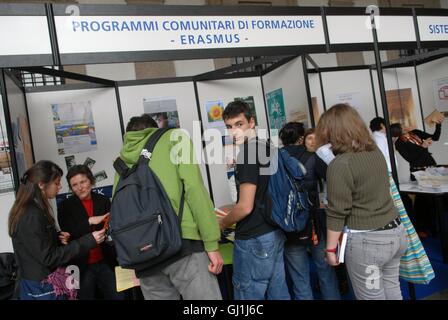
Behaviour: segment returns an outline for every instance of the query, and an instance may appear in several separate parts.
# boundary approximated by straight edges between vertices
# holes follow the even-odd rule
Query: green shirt
[[[334,231],[341,231],[346,224],[349,229],[362,230],[371,230],[383,227],[396,218],[398,214],[394,206],[390,193],[390,188],[386,162],[383,155],[377,147],[375,150],[362,152],[340,154],[329,164],[327,172],[328,199],[327,216],[327,228]]]
[[[175,211],[179,213],[179,208],[183,182],[185,190],[185,202],[181,226],[183,239],[202,240],[206,251],[218,251],[218,241],[220,237],[220,231],[212,202],[207,191],[204,186],[200,170],[195,157],[192,142],[182,130],[176,129],[164,134],[155,146],[149,166],[158,177],[166,192]],[[139,131],[127,132],[124,137],[124,145],[119,155],[129,167],[136,163],[147,141],[158,128],[150,128]],[[119,178],[117,173],[114,182],[114,192]],[[171,136],[181,138],[171,142]],[[179,164],[173,163],[181,157]]]

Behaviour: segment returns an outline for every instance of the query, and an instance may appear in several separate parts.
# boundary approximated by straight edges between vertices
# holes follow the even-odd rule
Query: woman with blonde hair
[[[355,109],[346,104],[337,104],[324,113],[321,117],[317,127],[316,134],[318,145],[331,144],[332,150],[336,157],[329,165],[327,172],[328,200],[327,215],[327,247],[326,252],[328,264],[335,266],[339,263],[336,255],[339,238],[345,225],[347,234],[347,246],[345,252],[345,260],[347,271],[357,300],[401,300],[402,296],[400,288],[399,277],[400,257],[405,253],[407,246],[407,238],[405,230],[399,219],[390,194],[389,180],[386,162],[382,154],[371,137],[367,127]]]

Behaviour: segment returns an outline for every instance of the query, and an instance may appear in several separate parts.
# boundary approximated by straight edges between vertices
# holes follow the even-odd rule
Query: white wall
[[[260,79],[257,77],[255,78],[245,78],[199,82],[198,87],[199,99],[201,107],[202,118],[204,121],[204,128],[208,128],[208,123],[206,111],[206,105],[207,101],[211,101],[222,100],[224,107],[236,97],[241,97],[254,96],[255,105],[258,122],[258,128],[267,129],[267,124]],[[209,166],[215,204],[217,207],[232,203],[232,199],[228,185],[226,169],[224,164],[210,164]]]
[[[143,102],[143,98],[175,98],[179,117],[180,127],[188,131],[193,141],[194,146],[197,151],[196,155],[198,160],[200,159],[200,154],[202,147],[199,119],[197,111],[196,100],[194,92],[194,87],[192,82],[184,82],[180,83],[172,83],[132,86],[120,87],[120,96],[124,125],[125,127],[131,117],[140,115],[144,113]],[[204,184],[208,191],[208,183],[204,161],[201,161],[200,167]],[[194,122],[197,122],[197,127],[199,131],[194,132]]]
[[[448,57],[440,59],[418,66],[417,69],[423,109],[423,117],[427,117],[436,107],[433,91],[433,80],[435,80],[448,77]],[[438,164],[448,164],[448,120],[446,117],[445,120],[442,124],[442,133],[439,142],[434,142],[430,149],[434,158]],[[426,125],[426,131],[429,133],[433,133],[435,127]]]
[[[309,73],[308,75],[309,79],[310,93],[312,98],[315,97],[317,101],[317,104],[319,113],[319,117],[324,111],[323,101],[322,96],[320,82],[318,73]],[[318,120],[319,119],[315,117],[315,124],[317,127]]]
[[[299,57],[263,76],[263,80],[265,93],[267,93],[277,89],[282,88],[285,106],[286,122],[299,120],[309,127],[311,127],[307,97],[301,58]],[[299,115],[300,119],[296,119]]]
[[[332,106],[332,105],[343,102],[337,99],[342,94],[350,94],[353,98],[352,106],[355,107],[368,126],[370,120],[376,116],[372,90],[369,71],[367,70],[354,70],[352,71],[326,72],[322,72],[322,82],[323,82],[325,98],[327,109]]]
[[[55,131],[55,126],[53,122],[51,104],[57,104],[90,101],[92,110],[97,142],[97,149],[91,151],[74,154],[76,163],[81,165],[85,160],[87,156],[97,161],[91,170],[94,174],[105,169],[108,178],[95,184],[98,187],[112,185],[115,171],[113,167],[113,161],[118,155],[122,145],[122,140],[119,122],[115,92],[114,88],[98,89],[71,90],[33,93],[28,93],[27,97],[31,128],[36,161],[43,160],[51,160],[60,166],[64,172],[64,177],[67,172],[67,168],[64,157],[70,154],[59,155],[57,145]],[[66,180],[62,179],[62,188],[61,193],[65,193],[69,191]]]

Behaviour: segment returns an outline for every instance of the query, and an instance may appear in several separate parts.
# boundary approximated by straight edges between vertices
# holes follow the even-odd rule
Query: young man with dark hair
[[[285,277],[284,260],[283,256],[285,237],[284,232],[280,229],[267,222],[265,218],[271,212],[263,212],[270,209],[269,203],[270,199],[266,193],[269,179],[269,157],[263,158],[262,151],[268,148],[266,141],[259,140],[256,135],[254,118],[248,105],[240,100],[228,104],[223,113],[223,118],[227,128],[235,144],[241,147],[237,159],[235,178],[237,187],[238,201],[229,214],[219,221],[222,230],[236,223],[235,242],[233,257],[233,272],[234,298],[238,300],[290,299]]]
[[[146,300],[175,300],[181,297],[185,300],[218,300],[222,299],[216,275],[222,271],[223,260],[219,251],[218,242],[220,235],[219,227],[212,203],[203,182],[199,167],[194,158],[193,146],[189,138],[179,129],[173,129],[161,136],[154,148],[149,166],[158,177],[168,196],[174,210],[179,213],[182,191],[186,192],[181,224],[182,236],[182,250],[173,257],[154,267],[135,272],[140,281],[142,292]],[[124,144],[120,154],[121,159],[130,167],[138,161],[142,150],[150,137],[158,130],[157,123],[145,114],[140,117],[133,117],[127,126],[127,132],[124,137]],[[174,163],[171,156],[177,157],[176,150],[178,139],[171,139],[172,134],[183,139],[188,139],[186,154],[190,154],[187,160]],[[115,176],[114,191],[118,181],[118,175]]]
[[[371,120],[369,125],[370,129],[372,132],[372,136],[376,144],[382,153],[386,161],[388,167],[388,171],[390,172],[392,171],[387,140],[386,133],[385,120],[381,117],[376,117]]]

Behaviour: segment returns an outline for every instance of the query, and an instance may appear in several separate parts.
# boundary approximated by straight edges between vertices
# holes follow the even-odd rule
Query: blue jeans
[[[290,297],[286,283],[284,261],[284,243],[286,238],[282,230],[278,230],[247,240],[235,240],[233,255],[233,276],[232,280],[234,288],[234,296],[235,300],[262,300],[266,299],[273,300],[289,300]]]
[[[310,264],[307,251],[308,246],[297,244],[285,246],[285,259],[286,271],[291,278],[293,285],[294,300],[314,300],[310,278]],[[334,269],[332,266],[328,265],[325,259],[325,249],[326,245],[325,241],[319,241],[318,246],[311,246],[312,259],[316,267],[321,292],[323,300],[341,300],[337,277]]]

